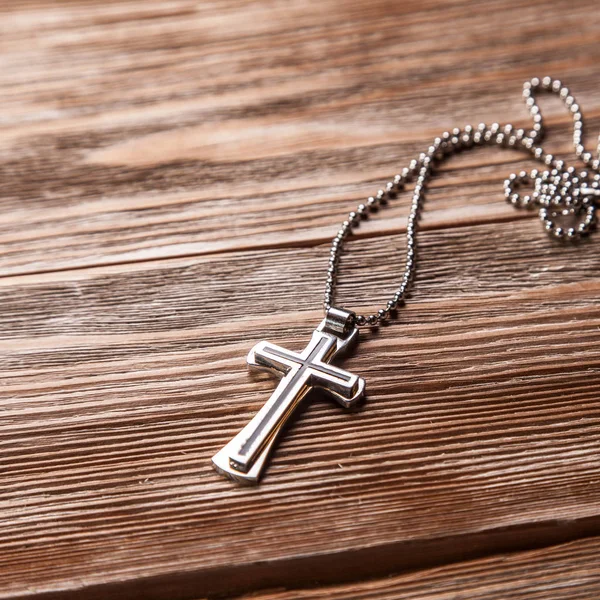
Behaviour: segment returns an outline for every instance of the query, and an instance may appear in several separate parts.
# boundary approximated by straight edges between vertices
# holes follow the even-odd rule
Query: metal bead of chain
[[[600,142],[596,159],[583,145],[583,118],[580,107],[571,93],[560,81],[545,76],[542,80],[534,78],[523,85],[523,97],[533,120],[533,128],[529,131],[515,128],[512,124],[501,125],[495,122],[489,126],[481,122],[476,128],[468,124],[462,129],[456,128],[434,139],[430,146],[381,189],[350,213],[332,241],[324,299],[325,312],[332,308],[341,251],[345,241],[364,219],[394,198],[411,182],[415,182],[406,229],[407,246],[404,272],[401,283],[392,297],[383,308],[370,315],[355,315],[355,326],[375,326],[389,318],[391,313],[403,303],[416,272],[417,232],[422,209],[426,185],[435,165],[454,153],[477,146],[492,145],[524,150],[545,165],[546,170],[540,173],[536,170],[529,173],[512,174],[504,183],[506,200],[519,208],[538,207],[546,230],[556,237],[571,239],[587,233],[595,223],[597,207],[591,195],[600,196]],[[573,142],[577,156],[590,169],[596,172],[593,176],[587,172],[576,173],[573,167],[566,168],[564,162],[545,152],[539,144],[544,136],[543,117],[534,95],[537,90],[558,94],[573,117]],[[556,226],[553,218],[557,211],[564,216],[583,213],[584,217],[577,228],[564,229]],[[530,195],[521,196],[514,191],[518,186],[534,181],[537,189]]]

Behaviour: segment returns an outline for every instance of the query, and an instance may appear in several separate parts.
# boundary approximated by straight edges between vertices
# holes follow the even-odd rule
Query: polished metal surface
[[[402,280],[395,293],[383,308],[369,315],[357,315],[354,320],[356,327],[375,326],[389,318],[397,308],[403,304],[416,273],[417,231],[427,183],[437,166],[450,155],[485,145],[491,145],[524,151],[543,164],[543,171],[534,170],[529,173],[512,174],[505,182],[505,199],[517,208],[536,208],[547,232],[556,238],[572,240],[589,233],[596,223],[596,207],[599,200],[600,178],[600,144],[596,158],[583,144],[583,117],[580,106],[568,88],[560,81],[547,77],[527,81],[523,87],[523,97],[533,121],[532,130],[519,129],[510,124],[501,125],[497,123],[472,125],[447,131],[434,139],[430,146],[373,196],[370,197],[349,214],[332,241],[324,298],[325,313],[335,309],[334,296],[339,270],[339,260],[344,242],[368,215],[382,208],[409,184],[415,181],[406,229],[407,249]],[[545,152],[540,144],[544,136],[544,125],[541,111],[534,97],[537,92],[553,93],[561,99],[573,119],[573,142],[577,156],[588,170],[578,172],[572,167],[567,167],[564,162]],[[519,186],[533,183],[536,187],[531,194],[522,196],[515,191]]]
[[[313,388],[318,387],[346,408],[354,406],[364,395],[365,381],[361,378],[330,364],[335,357],[349,348],[357,340],[358,332],[357,328],[346,328],[346,332],[342,335],[331,332],[332,322],[324,319],[312,336],[310,342],[300,354],[265,341],[259,342],[250,352],[247,359],[248,366],[277,375],[281,380],[270,398],[244,429],[213,457],[212,462],[217,471],[230,478],[241,483],[257,483],[266,465],[267,460],[276,439],[287,421],[301,401]],[[333,319],[333,327],[339,329],[343,311],[339,311]],[[347,322],[353,317],[347,312],[343,320]]]
[[[332,333],[338,336],[343,337],[347,336],[350,331],[354,326],[356,317],[354,313],[341,309],[331,307],[326,313],[324,330]]]

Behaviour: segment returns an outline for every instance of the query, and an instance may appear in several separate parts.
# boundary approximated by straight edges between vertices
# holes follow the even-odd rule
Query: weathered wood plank
[[[273,387],[270,379],[251,380],[245,373],[243,356],[259,337],[301,347],[320,316],[317,310],[326,247],[270,250],[163,261],[0,279],[3,365],[0,486],[3,491],[3,531],[0,588],[4,594],[32,591],[99,587],[98,598],[108,589],[174,595],[293,582],[309,571],[324,579],[344,578],[345,566],[400,569],[496,549],[570,538],[599,526],[597,478],[600,416],[597,405],[600,368],[600,258],[593,242],[575,247],[552,243],[534,222],[522,221],[508,229],[497,223],[423,233],[420,269],[413,300],[395,323],[368,337],[345,366],[368,378],[369,401],[359,412],[348,414],[330,404],[313,401],[283,441],[260,489],[237,489],[211,471],[209,457],[245,423]],[[379,299],[394,268],[384,253],[395,238],[364,239],[349,248],[341,290],[350,305]],[[324,570],[306,556],[324,556]],[[41,557],[52,555],[52,571]]]
[[[260,407],[274,383],[246,375],[244,355],[262,337],[301,348],[319,319],[327,244],[345,213],[392,175],[441,130],[477,120],[527,123],[518,93],[523,79],[548,73],[566,80],[580,98],[593,132],[600,126],[600,15],[594,2],[494,0],[482,8],[475,2],[237,2],[27,1],[0,6],[0,598],[189,597],[362,578],[569,540],[600,532],[598,475],[600,360],[600,259],[593,238],[573,247],[550,242],[531,216],[503,204],[499,183],[509,171],[527,165],[517,153],[491,149],[455,157],[431,183],[415,295],[393,325],[370,334],[345,365],[368,379],[369,401],[354,414],[315,399],[284,438],[261,488],[237,489],[210,470],[209,459]],[[402,197],[380,217],[364,224],[344,259],[340,295],[352,308],[371,308],[388,297],[400,274],[407,197]],[[546,108],[553,152],[569,158],[569,118],[554,101]]]
[[[399,576],[337,586],[322,587],[310,589],[278,590],[242,597],[254,600],[309,600],[326,598],[330,600],[449,600],[474,600],[496,598],[504,598],[534,600],[586,600],[600,596],[600,568],[598,560],[600,541],[597,537],[533,551],[498,556],[440,567]]]
[[[595,43],[600,16],[593,1],[569,5],[507,1],[490,3],[484,12],[461,2],[407,4],[382,2],[362,3],[308,2],[200,5],[190,2],[71,4],[33,4],[23,11],[4,5],[1,27],[0,114],[0,274],[15,274],[256,247],[320,243],[331,236],[341,216],[392,176],[444,129],[479,120],[528,123],[520,97],[520,83],[541,70],[566,80],[577,92],[594,131],[600,126],[600,46]],[[474,220],[515,219],[522,216],[503,204],[497,186],[519,157],[515,152],[489,151],[450,163],[451,173],[435,180],[425,225],[438,226]],[[556,101],[548,104],[549,123],[558,124],[551,148],[570,157],[568,117]],[[394,232],[403,226],[406,202],[401,203],[365,229],[373,234]],[[472,162],[483,166],[470,173],[455,168]],[[509,35],[498,23],[512,22],[519,13]],[[443,24],[444,37],[438,38],[436,24]]]

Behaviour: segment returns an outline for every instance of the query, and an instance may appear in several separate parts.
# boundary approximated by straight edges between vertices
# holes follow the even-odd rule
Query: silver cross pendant
[[[313,333],[311,341],[301,353],[295,353],[276,345],[263,341],[255,345],[248,355],[247,362],[250,367],[270,372],[282,379],[269,399],[249,423],[223,448],[212,459],[213,465],[218,472],[240,483],[257,484],[265,467],[268,457],[281,430],[296,408],[312,388],[318,387],[336,400],[344,407],[353,407],[365,394],[365,380],[330,364],[335,357],[347,350],[358,340],[358,330],[354,325],[354,314],[333,308],[328,311],[327,316]]]

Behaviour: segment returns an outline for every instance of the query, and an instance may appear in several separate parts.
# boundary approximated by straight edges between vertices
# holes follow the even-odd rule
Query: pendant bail
[[[327,310],[325,319],[324,330],[344,339],[354,327],[356,316],[354,312],[344,310],[332,307]]]

